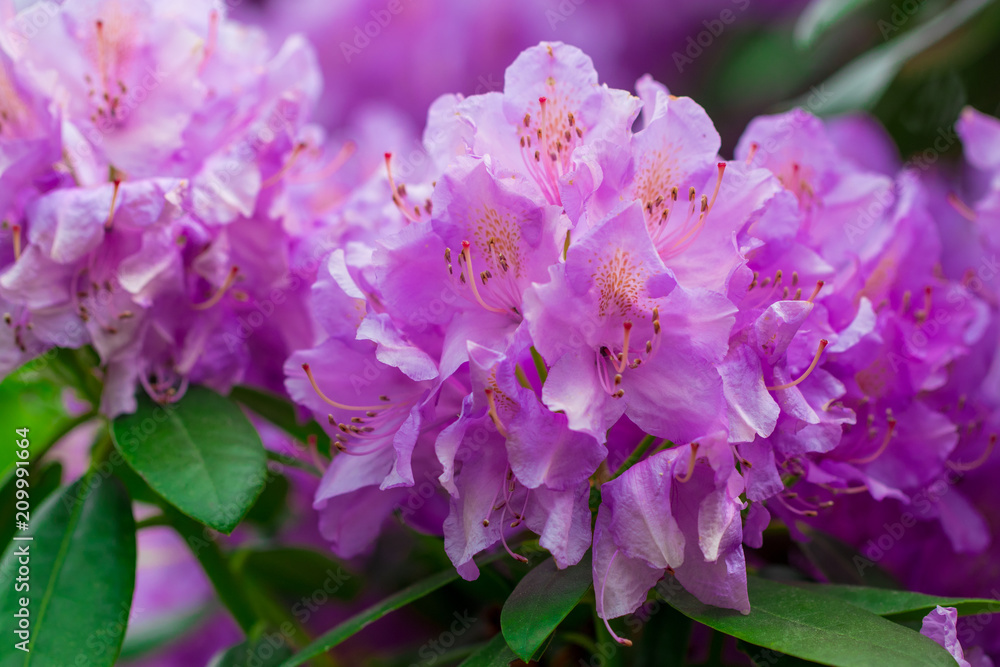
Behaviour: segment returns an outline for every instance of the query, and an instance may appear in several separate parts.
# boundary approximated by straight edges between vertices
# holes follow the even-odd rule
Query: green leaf
[[[873,0],[812,0],[800,15],[794,29],[795,42],[799,48],[810,48],[819,37],[832,27],[852,14],[858,11],[867,5],[872,4]]]
[[[798,542],[797,546],[811,563],[830,583],[856,585],[884,589],[898,589],[899,585],[892,577],[873,562],[859,553],[850,546],[825,533],[801,524],[800,528],[810,539],[806,542]]]
[[[502,634],[497,634],[485,645],[476,651],[461,663],[459,667],[507,667],[518,658],[508,646]]]
[[[234,566],[238,574],[252,577],[274,591],[294,598],[311,597],[320,591],[335,599],[350,601],[358,591],[360,584],[359,578],[344,569],[342,565],[324,554],[306,548],[286,547],[275,547],[237,552],[233,558]]]
[[[917,55],[927,50],[957,30],[988,6],[992,0],[959,0],[933,18],[909,32],[867,52],[849,63],[794,104],[807,107],[810,112],[819,115],[827,115],[872,108],[905,64]]]
[[[29,479],[30,506],[40,507],[45,499],[58,489],[61,483],[62,473],[62,465],[57,461],[39,469],[29,466]],[[16,477],[12,474],[0,490],[0,516],[7,517],[15,517],[17,498]],[[14,521],[6,521],[0,525],[0,552],[6,547],[16,533],[16,525]]]
[[[135,414],[119,416],[111,426],[115,445],[128,464],[163,498],[185,514],[223,533],[231,533],[254,503],[264,486],[267,475],[265,452],[257,432],[239,408],[231,401],[203,387],[190,387],[181,402],[171,405],[158,405],[142,394]]]
[[[21,598],[27,598],[30,623],[30,653],[4,646],[0,667],[39,667],[86,664],[92,667],[113,666],[120,649],[127,623],[135,580],[136,558],[135,528],[128,496],[116,479],[89,474],[61,492],[49,498],[31,518],[33,540],[12,542],[0,562],[0,577],[5,593],[0,598],[0,633],[6,643],[25,640],[16,634]],[[29,591],[16,591],[12,579],[18,575],[24,548],[28,550]]]
[[[276,667],[292,656],[292,651],[282,636],[276,633],[265,634],[261,639],[253,640],[247,640],[236,645],[214,657],[207,667]]]
[[[413,584],[373,605],[331,629],[304,648],[290,660],[282,663],[281,667],[295,667],[335,647],[367,626],[392,612],[420,599],[458,579],[459,575],[454,568],[449,568]],[[501,557],[502,551],[477,561],[478,565],[483,566]]]
[[[750,658],[751,662],[754,667],[800,667],[813,666],[820,663],[817,663],[790,656],[765,648],[747,643],[741,640],[737,640],[737,647]]]
[[[579,602],[592,585],[591,561],[589,555],[578,564],[563,570],[557,569],[554,559],[547,559],[530,571],[518,584],[503,606],[501,614],[501,626],[503,637],[516,655],[526,661],[530,660],[548,637]]]
[[[1000,613],[1000,600],[977,598],[949,597],[940,597],[899,590],[887,590],[857,586],[813,584],[796,584],[811,591],[834,597],[896,622],[916,620],[920,620],[938,606],[956,608],[960,616],[983,613]]]
[[[878,664],[882,667],[954,667],[954,659],[933,640],[846,602],[799,587],[753,577],[748,577],[749,597],[752,610],[749,615],[705,605],[686,592],[674,580],[669,590],[675,591],[667,601],[687,616],[710,627],[758,646],[819,663],[839,667],[867,667]]]
[[[230,393],[230,397],[261,417],[280,428],[300,442],[305,443],[311,435],[316,438],[318,450],[326,456],[330,456],[330,437],[314,419],[303,424],[298,419],[295,407],[287,400],[276,394],[238,385]]]
[[[29,428],[30,460],[36,464],[52,444],[71,429],[86,420],[72,418],[66,412],[63,402],[64,385],[52,377],[53,373],[43,373],[39,370],[47,367],[40,359],[29,363],[9,375],[0,383],[0,435],[13,437],[17,429]],[[15,464],[17,447],[0,447],[0,485],[9,481]]]

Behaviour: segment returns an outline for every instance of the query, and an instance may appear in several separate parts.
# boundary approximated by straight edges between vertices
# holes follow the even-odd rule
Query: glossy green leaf
[[[31,541],[12,541],[0,562],[0,577],[5,594],[0,597],[0,633],[8,643],[0,654],[0,667],[42,667],[85,664],[94,667],[112,666],[119,652],[125,632],[134,588],[136,561],[135,527],[128,496],[117,480],[96,475],[88,475],[45,502],[31,518]],[[29,653],[10,647],[26,638],[16,634],[21,598],[26,598],[30,622]],[[28,560],[29,580],[15,583],[23,558]],[[15,585],[29,585],[29,590],[17,591]]]
[[[183,513],[221,532],[230,533],[240,522],[262,491],[267,477],[266,456],[258,433],[236,404],[204,387],[190,387],[181,401],[172,405],[158,405],[142,394],[136,413],[119,417],[114,421],[112,430],[116,447],[127,462],[154,490]]]
[[[920,620],[938,606],[956,608],[959,615],[1000,612],[1000,600],[994,600],[981,598],[941,597],[906,591],[876,589],[858,586],[813,584],[797,584],[814,592],[835,597],[870,612],[897,622],[915,620]]]
[[[316,437],[318,450],[329,457],[330,449],[330,437],[314,419],[304,423],[299,420],[294,407],[287,399],[272,393],[248,387],[239,386],[232,389],[230,397],[264,419],[277,426],[300,442],[305,443],[310,436]]]
[[[60,487],[62,475],[62,465],[57,461],[41,468],[29,467],[29,484],[30,504],[34,507],[40,507],[44,501]],[[5,484],[0,489],[0,517],[15,517],[17,499],[16,494],[17,490],[16,477],[12,474]],[[15,521],[6,521],[0,525],[0,551],[4,550],[17,531]]]
[[[520,582],[504,604],[501,614],[502,633],[507,643],[517,656],[528,661],[592,586],[591,562],[589,555],[578,564],[563,570],[558,569],[553,559],[547,559],[530,571]]]
[[[0,383],[0,437],[13,438],[17,429],[27,428],[30,442],[30,460],[36,464],[52,444],[72,428],[82,422],[85,418],[74,418],[67,414],[63,401],[64,384],[50,372],[51,362],[45,356],[27,364],[10,374]],[[10,480],[16,457],[16,447],[0,447],[0,485]]]
[[[838,23],[867,5],[872,4],[873,0],[812,0],[799,16],[794,29],[794,37],[797,45],[801,48],[807,48],[813,45],[818,38]]]
[[[459,665],[461,667],[507,667],[518,658],[508,646],[502,634],[497,634],[488,643],[477,650]]]
[[[818,115],[830,115],[849,111],[870,109],[881,97],[886,89],[905,64],[915,56],[929,49],[956,31],[987,7],[992,0],[959,0],[933,18],[918,27],[871,50],[852,61],[795,103]]]
[[[751,662],[754,667],[807,667],[819,664],[817,663],[786,655],[776,651],[747,643],[741,640],[737,640],[737,647],[750,658]]]
[[[328,597],[341,600],[350,600],[357,592],[361,583],[360,579],[345,569],[341,564],[322,553],[305,548],[284,547],[239,551],[233,558],[234,566],[239,574],[252,577],[274,591],[294,598],[311,597],[321,592]]]
[[[292,652],[287,642],[279,633],[265,633],[260,639],[244,641],[226,650],[213,658],[207,667],[276,667],[291,656]]]
[[[758,646],[807,660],[838,667],[868,667],[876,664],[884,667],[954,667],[954,659],[936,643],[918,633],[844,601],[799,587],[753,577],[748,577],[749,597],[752,610],[749,615],[705,605],[676,585],[668,602],[687,616],[710,627]]]

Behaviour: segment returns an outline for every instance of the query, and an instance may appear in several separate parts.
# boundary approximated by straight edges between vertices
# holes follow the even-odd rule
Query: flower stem
[[[245,634],[249,634],[259,620],[253,611],[253,607],[242,586],[232,569],[228,558],[212,538],[205,535],[205,529],[202,525],[175,512],[170,513],[170,522],[175,530],[179,533],[199,562],[222,602]]]
[[[611,479],[614,479],[618,477],[641,460],[653,444],[656,439],[653,435],[646,435],[639,443],[630,455],[619,467],[612,476]],[[661,446],[668,442],[665,438],[660,444]]]

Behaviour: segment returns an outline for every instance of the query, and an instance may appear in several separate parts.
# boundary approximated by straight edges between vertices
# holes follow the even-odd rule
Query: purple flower
[[[706,603],[749,613],[740,511],[744,505],[739,498],[744,483],[732,465],[717,469],[700,454],[698,443],[655,454],[629,469],[618,478],[602,485],[602,501],[595,528],[593,570],[599,616],[608,619],[631,613],[645,601],[647,592],[668,570],[690,592]]]
[[[284,220],[314,219],[311,203],[286,202],[285,183],[301,178],[304,163],[322,154],[321,136],[304,124],[320,87],[310,49],[302,40],[291,39],[276,53],[268,49],[262,33],[225,22],[214,9],[140,2],[131,4],[97,1],[62,7],[38,2],[14,17],[11,29],[37,19],[45,26],[30,40],[12,41],[13,55],[0,54],[7,117],[0,140],[5,247],[0,253],[0,298],[7,322],[0,337],[0,374],[49,347],[93,345],[101,357],[105,386],[101,408],[109,417],[135,409],[134,389],[141,385],[156,401],[176,400],[191,381],[207,384],[223,392],[239,381],[280,390],[282,359],[293,349],[312,343],[312,323],[302,298],[315,270],[294,265],[303,241],[315,232],[311,223],[286,228]]]
[[[992,667],[993,661],[976,648],[967,658],[958,639],[957,620],[958,616],[955,608],[938,606],[922,620],[921,634],[932,639],[948,651],[961,667]]]
[[[565,263],[551,268],[551,282],[536,287],[525,309],[533,341],[552,369],[543,389],[543,398],[550,409],[566,411],[571,427],[599,438],[624,414],[649,434],[679,440],[691,440],[710,430],[723,413],[722,382],[713,364],[723,358],[735,309],[721,294],[678,286],[656,252],[645,227],[641,206],[634,204],[576,239],[570,246]]]

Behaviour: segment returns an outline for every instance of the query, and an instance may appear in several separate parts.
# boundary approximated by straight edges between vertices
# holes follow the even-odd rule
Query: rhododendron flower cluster
[[[68,369],[92,409],[73,403],[65,431],[45,446],[95,437],[94,422],[110,423],[78,485],[119,475],[124,532],[134,534],[133,499],[160,505],[141,526],[174,525],[223,599],[252,646],[276,609],[263,585],[244,596],[241,578],[254,533],[192,546],[188,525],[232,531],[254,509],[275,477],[288,484],[260,505],[313,502],[321,537],[343,560],[367,555],[391,520],[438,537],[458,576],[476,580],[486,551],[524,563],[544,549],[560,571],[580,564],[597,615],[620,644],[610,621],[637,611],[664,577],[704,604],[752,614],[747,572],[774,518],[799,542],[823,531],[861,548],[859,571],[886,564],[911,587],[979,595],[996,581],[997,518],[984,510],[996,495],[994,450],[1000,425],[1000,264],[1000,121],[967,108],[957,126],[968,163],[960,173],[901,162],[881,128],[863,115],[823,120],[800,108],[752,120],[729,157],[706,109],[646,74],[628,91],[603,84],[590,58],[577,47],[552,40],[527,49],[506,69],[501,88],[436,98],[416,152],[402,112],[363,106],[329,81],[325,120],[357,105],[356,126],[325,130],[311,122],[324,92],[312,46],[296,35],[272,49],[262,28],[244,26],[204,3],[143,0],[0,3],[0,379],[58,348],[93,349],[96,367]],[[141,456],[118,440],[124,415],[176,405],[196,383],[238,400],[212,395],[235,437],[205,444],[194,427],[225,439],[203,405],[153,430],[188,457]],[[920,630],[963,665],[988,665],[999,644],[964,627],[955,608],[936,606]],[[138,599],[184,609],[163,579],[194,567],[191,559],[146,570]],[[317,543],[315,520],[304,527],[274,512],[268,538]],[[285,637],[305,662],[333,646],[314,647],[304,620]],[[220,617],[203,637],[207,652],[237,638]],[[195,501],[221,505],[232,504],[235,521],[200,516]],[[139,544],[148,555],[180,547],[155,535]],[[356,629],[389,611],[366,603]],[[200,660],[201,646],[172,655],[162,660]],[[115,450],[124,472],[101,472]],[[67,504],[83,508],[91,487]],[[297,562],[292,548],[269,555]]]
[[[307,122],[321,85],[311,48],[302,38],[290,38],[276,52],[269,48],[262,32],[226,20],[216,11],[196,3],[121,2],[97,0],[66,4],[34,3],[7,21],[0,57],[0,216],[4,220],[0,240],[0,375],[8,372],[50,348],[92,345],[100,356],[105,385],[102,410],[110,416],[135,409],[134,388],[140,384],[155,400],[177,400],[189,382],[202,382],[224,391],[239,381],[281,388],[280,362],[292,349],[312,342],[311,321],[302,299],[312,278],[305,253],[318,205],[297,196],[301,183],[323,177],[324,146],[322,133]]]
[[[439,98],[431,107],[425,132],[426,172],[404,183],[394,176],[395,159],[344,205],[368,209],[367,228],[331,254],[311,297],[326,337],[318,346],[293,354],[286,367],[289,394],[327,422],[337,450],[317,494],[325,534],[344,557],[365,551],[394,510],[415,527],[443,532],[446,551],[464,578],[478,575],[473,556],[497,543],[522,560],[510,539],[527,528],[563,567],[575,564],[591,546],[598,612],[606,619],[633,612],[667,572],[703,602],[749,613],[743,544],[758,548],[771,516],[822,523],[841,512],[844,499],[911,501],[931,480],[980,465],[996,441],[989,424],[966,415],[989,410],[990,394],[976,390],[995,348],[994,290],[971,284],[963,261],[945,246],[935,221],[940,204],[916,171],[887,165],[881,144],[870,159],[855,146],[883,139],[864,119],[850,118],[828,125],[800,109],[751,122],[731,161],[719,157],[720,139],[704,109],[646,76],[632,93],[602,86],[588,56],[564,43],[543,43],[522,53],[507,70],[502,92]],[[971,505],[954,493],[922,517],[940,520],[956,551],[981,551],[989,541],[985,526]],[[968,215],[970,207],[952,193],[945,209]],[[431,480],[440,492],[418,498],[414,488]],[[591,503],[601,501],[592,531]]]

